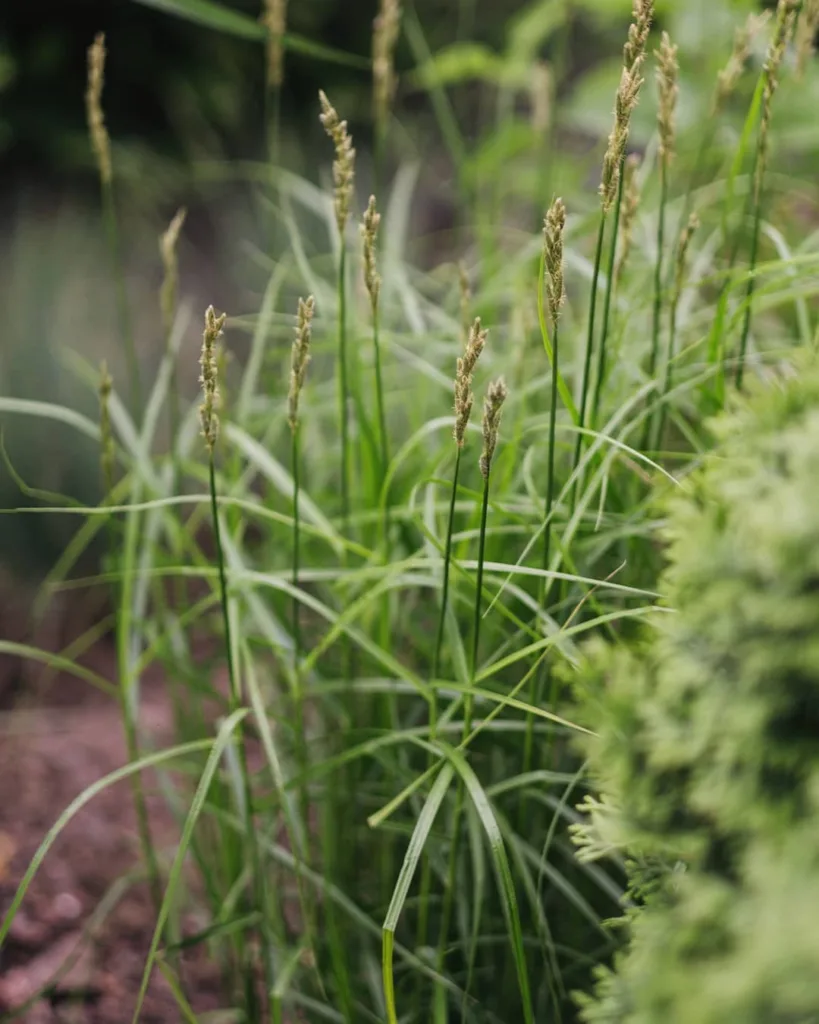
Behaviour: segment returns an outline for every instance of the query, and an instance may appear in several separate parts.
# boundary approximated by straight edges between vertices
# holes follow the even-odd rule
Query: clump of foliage
[[[585,801],[588,819],[576,834],[587,858],[616,850],[627,855],[635,902],[626,919],[630,942],[612,972],[602,973],[596,1000],[584,1003],[586,1022],[721,1021],[766,1024],[814,1019],[819,1010],[819,940],[813,916],[819,893],[819,634],[819,519],[816,514],[819,467],[819,371],[814,360],[749,399],[713,425],[721,444],[670,503],[666,532],[671,548],[661,591],[670,611],[634,651],[599,645],[590,655],[578,686],[579,706],[597,735],[582,742],[602,797]]]

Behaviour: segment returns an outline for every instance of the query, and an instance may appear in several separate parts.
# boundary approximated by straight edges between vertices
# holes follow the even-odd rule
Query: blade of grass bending
[[[265,28],[256,20],[213,0],[135,0],[137,3],[227,34],[253,41],[265,41],[267,34]],[[284,48],[330,63],[366,70],[370,68],[371,62],[368,58],[346,53],[296,34],[287,32],[281,37]]]
[[[454,775],[454,769],[449,765],[444,765],[433,786],[415,825],[393,893],[382,928],[382,962],[383,982],[388,1024],[398,1024],[394,987],[393,966],[394,934],[402,911],[419,861],[436,816]]]
[[[525,1024],[534,1024],[534,1018],[521,925],[514,882],[502,835],[489,799],[479,780],[463,755],[455,748],[447,747],[446,756],[460,777],[473,804],[486,834],[495,871],[504,915],[506,921],[516,969],[521,1007]]]
[[[162,932],[181,877],[184,862],[196,824],[201,813],[212,781],[220,760],[234,733],[248,713],[248,709],[238,708],[222,724],[214,741],[208,743],[211,748],[206,764],[191,803],[174,860],[169,873],[167,885],[152,938],[142,977],[131,1024],[138,1024],[149,981],[157,955]],[[150,759],[142,759],[144,763]]]
[[[184,744],[143,757],[137,762],[128,764],[106,775],[89,786],[70,803],[47,833],[31,860],[19,884],[0,926],[0,946],[6,938],[15,916],[35,876],[52,846],[69,822],[98,794],[109,787],[143,770],[182,756],[211,749],[215,741],[208,739]]]
[[[554,374],[556,364],[555,359],[556,341],[553,343],[549,335],[545,314],[544,293],[545,261],[543,252],[541,252],[537,294],[537,304],[538,318],[541,336],[547,357]],[[579,423],[580,417],[569,389],[557,366],[557,386],[561,399],[575,424]]]

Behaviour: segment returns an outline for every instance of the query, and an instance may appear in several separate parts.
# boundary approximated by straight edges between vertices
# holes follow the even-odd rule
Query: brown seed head
[[[615,282],[619,281],[625,264],[629,256],[633,240],[633,229],[639,207],[640,196],[637,178],[637,173],[640,163],[639,155],[632,154],[626,159],[623,201],[621,211],[619,242],[620,249],[615,268],[614,278]]]
[[[208,306],[205,315],[205,325],[200,362],[200,382],[203,393],[203,401],[199,408],[202,432],[208,451],[212,454],[218,437],[219,429],[218,411],[220,404],[216,346],[226,319],[226,314],[216,315],[213,306]]]
[[[397,80],[394,68],[394,53],[400,28],[401,14],[401,6],[398,0],[381,0],[379,13],[373,23],[373,89],[374,119],[378,130],[384,132],[397,85]]]
[[[546,277],[546,289],[548,305],[553,323],[556,323],[560,313],[560,309],[565,299],[563,259],[563,237],[566,217],[564,201],[560,198],[556,198],[551,205],[545,219],[544,228],[544,265]]]
[[[779,73],[786,50],[793,33],[799,9],[800,0],[780,0],[777,7],[774,34],[768,50],[764,67],[764,81],[759,133],[759,157],[755,166],[754,189],[755,202],[759,201],[768,158],[769,136],[773,99],[779,84]]]
[[[91,143],[97,164],[99,175],[103,185],[109,185],[112,179],[112,167],[110,151],[110,142],[103,114],[102,99],[106,54],[105,37],[104,33],[99,33],[88,50],[87,59],[86,115]]]
[[[624,159],[629,135],[630,120],[643,84],[642,67],[645,59],[646,47],[653,17],[654,0],[633,0],[633,16],[623,54],[623,67],[615,101],[614,122],[604,159],[600,190],[603,213],[609,213],[617,194],[622,163]]]
[[[375,197],[371,196],[366,210],[364,214],[361,230],[363,245],[364,279],[369,296],[373,313],[377,308],[381,282],[376,265],[376,249],[377,237],[381,216],[377,211]]]
[[[264,7],[260,19],[267,32],[266,47],[266,71],[268,87],[272,88],[281,86],[283,79],[283,57],[284,53],[283,38],[286,28],[286,20],[287,0],[264,0]]]
[[[726,100],[734,91],[749,58],[754,38],[767,24],[770,19],[770,12],[766,11],[759,14],[750,14],[743,25],[737,29],[734,39],[733,50],[724,68],[718,75],[712,108],[713,113],[718,112]]]
[[[804,0],[802,11],[797,26],[795,42],[797,58],[797,76],[802,77],[808,62],[815,52],[815,42],[819,27],[819,0]]]
[[[688,253],[691,240],[693,235],[698,228],[700,223],[697,214],[692,212],[685,227],[681,233],[678,245],[675,270],[675,288],[677,296],[681,293],[682,287]]]
[[[177,249],[178,239],[186,217],[186,212],[185,208],[180,208],[174,216],[165,232],[161,235],[159,245],[164,271],[164,276],[160,291],[160,305],[166,334],[169,334],[172,327],[178,287],[178,264]]]
[[[292,431],[296,430],[298,419],[299,399],[304,384],[307,368],[310,361],[310,354],[311,328],[315,305],[315,298],[311,295],[305,300],[299,298],[295,338],[291,351],[291,366],[290,385],[288,399],[288,421]]]
[[[668,167],[673,156],[675,145],[675,116],[678,93],[678,83],[679,67],[677,55],[677,45],[672,45],[668,32],[663,32],[659,49],[655,53],[658,62],[656,74],[659,94],[658,119],[659,145],[659,159]]]
[[[482,429],[483,433],[483,448],[479,463],[482,476],[487,479],[496,447],[503,403],[508,395],[508,388],[502,377],[489,384],[484,400]]]
[[[470,316],[471,310],[472,294],[468,270],[464,261],[460,260],[458,265],[460,300],[460,311],[463,334],[464,344],[468,343],[471,324]]]
[[[476,318],[471,328],[463,356],[458,357],[454,390],[455,418],[454,437],[459,449],[464,447],[465,435],[474,399],[472,388],[472,376],[476,365],[486,343],[487,331],[481,329],[481,319]]]
[[[347,129],[347,122],[340,120],[336,111],[329,102],[325,93],[320,90],[319,97],[322,110],[320,120],[327,134],[331,139],[335,148],[335,159],[333,165],[334,193],[334,207],[339,233],[343,235],[349,215],[353,189],[355,158],[356,153]]]

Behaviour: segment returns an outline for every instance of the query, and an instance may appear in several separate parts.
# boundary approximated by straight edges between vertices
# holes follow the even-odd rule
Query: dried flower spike
[[[479,463],[482,476],[487,479],[496,447],[503,403],[508,395],[508,388],[502,377],[489,384],[484,401],[482,431],[483,429],[483,448]]]
[[[220,404],[216,346],[226,319],[226,314],[216,315],[213,306],[209,306],[205,314],[205,325],[200,363],[201,370],[200,381],[203,392],[203,401],[200,407],[200,420],[206,445],[211,455],[215,446],[219,431],[218,411]]]
[[[361,230],[363,242],[364,270],[364,278],[373,311],[377,309],[381,280],[377,271],[375,254],[376,250],[377,237],[381,216],[376,209],[376,201],[374,196],[370,196],[368,206],[364,214]]]
[[[88,50],[87,59],[87,73],[86,110],[89,133],[92,147],[96,160],[102,184],[107,186],[112,181],[112,167],[110,151],[110,142],[102,108],[102,97],[106,54],[105,37],[104,33],[99,33]]]
[[[268,88],[277,88],[281,86],[283,79],[283,38],[286,27],[286,20],[287,0],[264,0],[264,6],[260,20],[267,31],[266,52],[266,71]]]
[[[98,389],[100,412],[100,429],[101,451],[100,462],[102,474],[103,485],[106,495],[110,494],[113,484],[115,453],[109,406],[113,383],[112,379],[108,370],[107,363],[103,360],[100,367],[100,380]]]
[[[768,50],[764,67],[764,82],[759,133],[759,152],[756,168],[754,187],[755,200],[759,203],[767,161],[773,98],[779,85],[779,71],[789,42],[793,33],[799,9],[800,0],[779,0],[777,8],[774,35]]]
[[[752,43],[755,37],[766,25],[770,18],[770,12],[766,11],[760,14],[750,14],[743,26],[737,29],[734,40],[733,50],[725,67],[718,75],[712,109],[714,114],[719,111],[728,97],[733,93],[750,56]]]
[[[677,296],[681,292],[687,257],[692,236],[698,228],[700,223],[697,214],[692,212],[689,217],[688,221],[680,236],[677,252],[675,272],[675,289]]]
[[[565,293],[563,263],[563,236],[565,224],[565,206],[562,198],[556,198],[551,205],[545,219],[544,230],[544,264],[546,276],[546,294],[552,322],[556,323],[560,313],[560,309],[565,299]]]
[[[797,27],[795,43],[796,53],[797,74],[800,78],[803,75],[808,62],[815,53],[815,42],[819,27],[819,0],[804,0],[802,11]]]
[[[160,292],[160,304],[166,333],[170,332],[175,309],[178,286],[178,269],[177,246],[180,233],[186,217],[186,208],[180,208],[174,216],[165,232],[161,235],[159,245],[164,271],[164,276]]]
[[[298,422],[299,399],[304,383],[307,369],[310,359],[311,328],[315,305],[315,298],[311,295],[305,300],[299,298],[298,307],[296,333],[291,352],[291,366],[290,385],[288,399],[288,421],[292,431],[296,430]]]
[[[639,93],[644,81],[641,71],[645,58],[645,50],[653,16],[653,0],[634,0],[633,19],[624,49],[624,58],[620,81],[615,100],[614,122],[604,159],[600,191],[603,212],[608,213],[614,202],[618,190],[621,165],[625,156],[631,116],[639,98]]]
[[[342,236],[348,220],[352,196],[354,176],[355,152],[347,127],[347,122],[340,120],[336,111],[330,103],[325,93],[320,90],[319,95],[322,110],[320,120],[327,134],[331,139],[335,148],[335,159],[333,165],[334,193],[334,208],[339,232]]]
[[[373,23],[373,87],[374,119],[378,131],[383,133],[386,128],[390,107],[394,97],[397,84],[397,80],[394,68],[394,53],[400,27],[401,7],[398,0],[381,0],[379,13]]]
[[[465,262],[462,259],[458,264],[459,285],[460,297],[460,314],[463,333],[464,345],[468,343],[471,324],[470,316],[472,300],[472,293],[469,275]]]
[[[635,154],[631,154],[627,159],[625,165],[625,175],[623,199],[620,224],[619,241],[620,248],[615,269],[614,279],[616,283],[620,279],[623,269],[631,250],[633,239],[633,229],[639,207],[640,196],[637,175],[641,159]]]
[[[454,437],[458,448],[464,448],[465,435],[473,403],[472,380],[474,369],[485,345],[487,334],[487,330],[482,330],[480,318],[476,318],[471,328],[463,356],[458,358],[454,390],[455,406],[455,418]]]
[[[656,73],[659,95],[658,118],[659,148],[659,158],[667,168],[674,154],[675,144],[675,116],[678,93],[678,85],[679,67],[677,55],[678,47],[672,44],[668,32],[662,32],[660,47],[656,52],[658,64]]]

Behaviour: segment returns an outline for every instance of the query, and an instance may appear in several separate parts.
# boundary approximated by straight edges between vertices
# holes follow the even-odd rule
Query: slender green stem
[[[438,697],[434,682],[439,678],[440,665],[448,606],[452,543],[456,502],[459,480],[462,450],[461,446],[456,446],[456,454],[451,491],[444,549],[441,602],[430,676],[432,687],[429,709],[430,742],[435,743],[438,724]],[[422,869],[420,887],[419,912],[416,947],[421,948],[426,944],[429,910],[429,896],[431,888],[432,875],[430,858],[425,855],[422,861]],[[429,758],[429,767],[434,761],[434,755],[430,751]]]
[[[755,275],[758,256],[761,222],[762,196],[761,182],[756,189],[754,215],[745,302],[745,309],[736,370],[735,375],[735,383],[738,390],[742,390],[745,370],[745,362],[752,318],[752,301],[755,288]]]
[[[573,469],[576,469],[580,460],[584,436],[581,431],[585,427],[592,358],[594,345],[595,321],[598,288],[607,215],[605,211],[601,213],[595,251],[591,290],[588,326],[581,391],[578,425],[573,461]],[[578,482],[576,479],[573,489],[571,503],[573,509],[576,502]]]
[[[550,406],[547,462],[546,496],[544,510],[542,567],[545,571],[549,569],[551,554],[552,516],[554,503],[555,481],[556,414],[558,397],[557,376],[559,365],[559,321],[555,321],[553,328],[553,355]],[[535,717],[532,713],[527,718],[523,758],[523,773],[529,771],[532,763]],[[530,702],[536,706],[539,701],[545,679],[545,661],[544,669],[539,679],[533,675],[530,691]],[[549,596],[549,582],[543,577],[540,586],[540,606],[545,609]]]
[[[300,531],[300,481],[299,426],[298,422],[293,425],[291,437],[291,469],[293,481],[293,555],[292,580],[294,592],[292,599],[293,663],[294,709],[297,756],[301,778],[299,793],[300,813],[306,842],[309,809],[307,783],[308,764],[304,714],[304,699],[301,672],[302,641],[301,620],[301,602],[298,596],[300,573],[301,540]]]
[[[491,465],[485,475],[481,508],[478,561],[472,643],[469,670],[469,689],[464,698],[464,718],[462,734],[462,744],[472,732],[472,719],[473,697],[471,690],[476,676],[482,614],[482,595],[490,482]],[[452,822],[452,834],[438,948],[438,971],[442,974],[446,953],[446,947],[451,920],[456,882],[461,820],[463,813],[464,791],[463,779],[457,786],[454,812]]]
[[[256,840],[252,790],[247,760],[244,725],[240,724],[237,730],[240,766],[243,784],[244,822],[247,841],[250,852],[256,903],[262,918],[260,933],[262,945],[261,953],[267,993],[272,991],[272,958],[267,927],[265,888],[259,848]],[[224,554],[218,505],[214,454],[210,450],[208,464],[211,513],[218,572],[220,600],[225,641],[225,649],[229,686],[229,706],[232,713],[241,706],[241,694],[235,665]],[[246,998],[250,1007],[255,1007],[257,998],[254,979],[255,969],[249,964],[249,973],[246,980]]]
[[[670,308],[669,321],[669,336],[661,401],[659,406],[653,446],[654,451],[659,451],[665,430],[665,424],[667,413],[667,397],[672,387],[673,373],[673,361],[675,356],[677,325],[677,317],[680,293],[675,289]]]
[[[101,193],[102,197],[103,216],[111,257],[115,287],[115,298],[119,330],[124,348],[127,372],[129,377],[130,395],[133,416],[137,416],[141,407],[141,387],[139,367],[129,309],[125,281],[125,275],[122,261],[116,205],[112,180],[102,183]]]
[[[380,321],[377,303],[372,306],[374,359],[377,411],[380,435],[380,451],[382,478],[382,485],[388,471],[389,463],[389,450],[382,376],[382,368],[380,346]]]
[[[663,289],[663,281],[662,277],[665,239],[665,221],[668,181],[666,161],[660,160],[660,198],[656,244],[657,250],[654,272],[654,288],[651,345],[649,357],[648,376],[653,380],[656,373],[659,350]],[[643,450],[648,447],[652,432],[652,416],[646,420],[642,444]]]
[[[349,498],[350,478],[349,421],[349,390],[346,335],[346,245],[342,237],[338,269],[337,292],[339,317],[338,324],[339,395],[340,438],[341,448],[341,513],[343,529],[346,530],[349,524],[350,504]]]
[[[665,219],[667,196],[667,171],[666,162],[661,160],[660,165],[660,200],[658,216],[657,239],[657,252],[655,265],[651,347],[648,372],[652,379],[656,371],[659,348],[663,287],[662,275],[664,251]]]
[[[625,176],[625,158],[620,163],[618,187],[614,210],[614,219],[612,237],[610,241],[606,288],[601,336],[600,340],[590,422],[593,428],[597,426],[603,389],[607,367],[606,359],[607,353],[607,343],[610,320],[611,303],[614,290],[614,283],[617,245]]]

